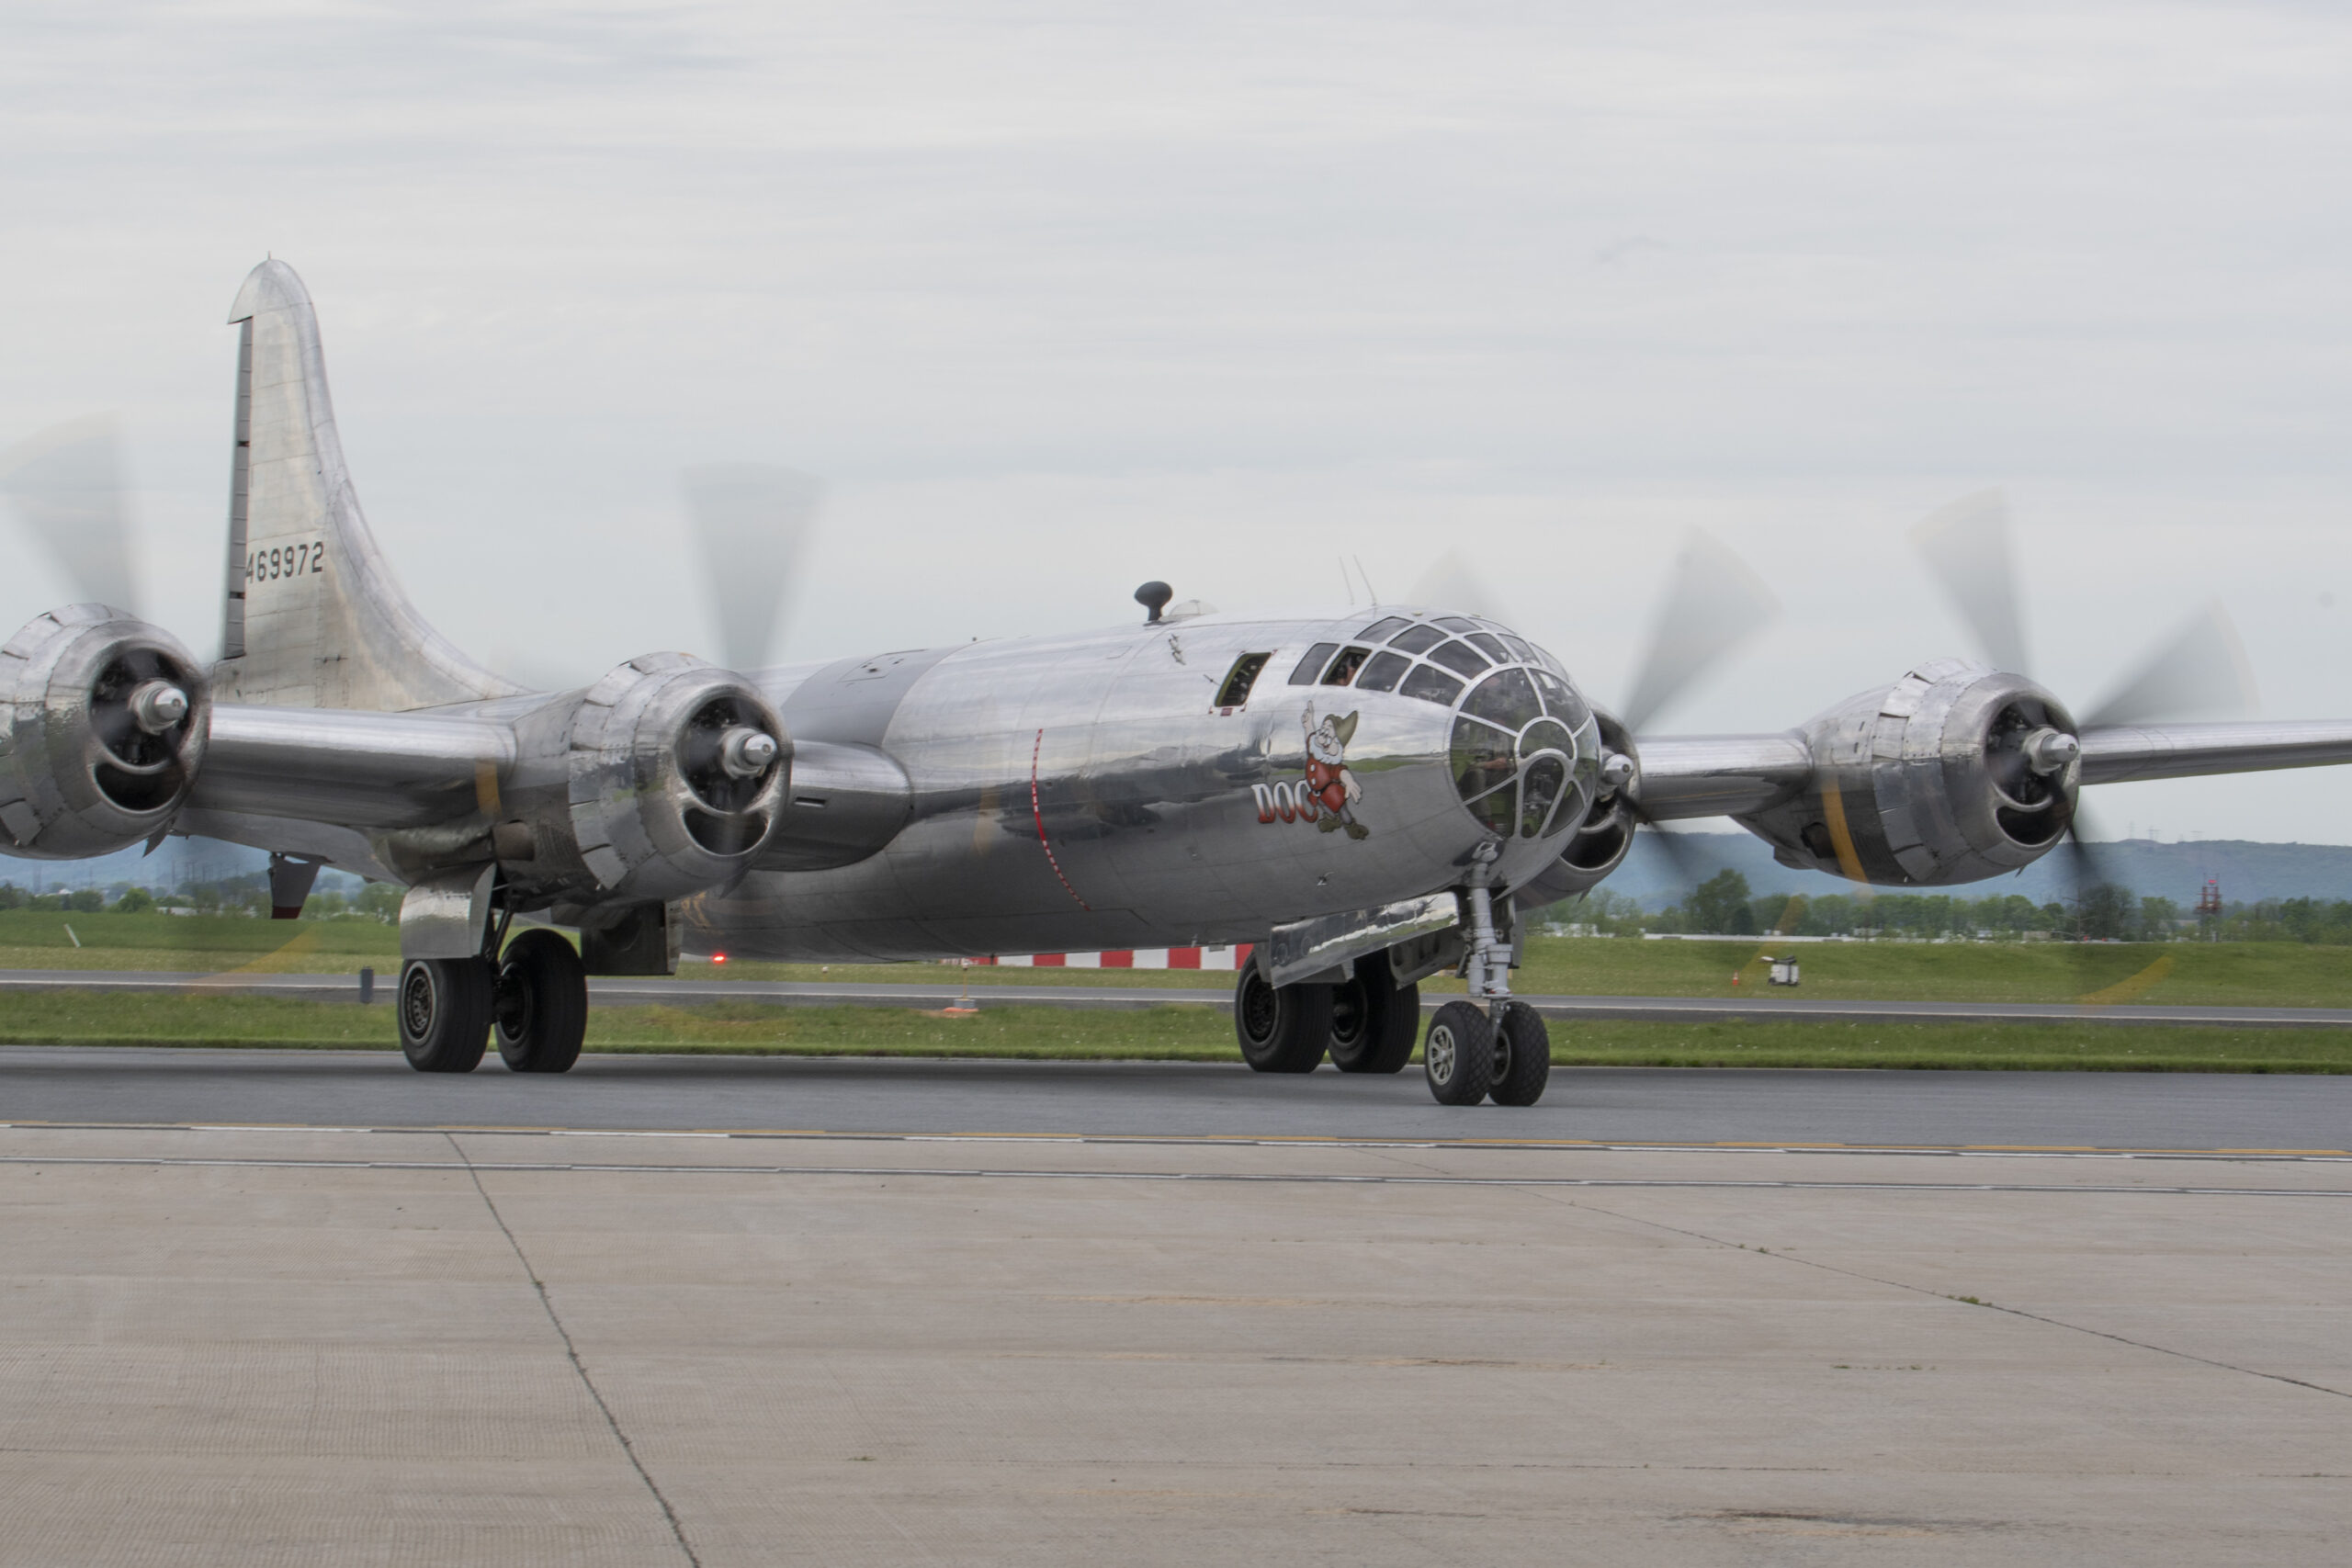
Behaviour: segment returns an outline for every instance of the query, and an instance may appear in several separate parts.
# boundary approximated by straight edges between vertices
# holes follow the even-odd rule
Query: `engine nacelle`
[[[185,648],[167,632],[106,605],[76,604],[38,617],[0,648],[0,830],[13,854],[43,859],[81,859],[127,848],[169,829],[201,764],[209,735],[209,698],[204,673]]]
[[[1781,863],[1881,885],[1940,886],[1982,880],[2026,867],[2060,842],[2074,817],[2080,778],[2080,746],[2075,721],[2054,696],[2030,681],[1968,660],[1951,659],[1923,663],[1890,687],[1856,695],[1800,727],[1815,765],[1805,790],[1796,797],[1736,820],[1773,844]]]
[[[631,660],[584,691],[553,702],[517,723],[523,755],[491,839],[510,885],[528,907],[667,901],[725,884],[748,870],[782,816],[791,753],[783,721],[758,691],[740,675],[683,655],[661,654]]]
[[[1540,874],[1513,889],[1517,905],[1532,909],[1590,891],[1619,868],[1630,851],[1637,826],[1632,804],[1638,792],[1638,755],[1630,733],[1612,715],[1595,709],[1604,756],[1603,772],[1592,807],[1559,855]]]

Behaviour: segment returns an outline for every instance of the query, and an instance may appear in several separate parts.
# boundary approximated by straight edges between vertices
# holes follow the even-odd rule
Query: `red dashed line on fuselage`
[[[1057,879],[1080,908],[1091,913],[1091,907],[1076,891],[1059,865],[1047,836],[1042,815],[1039,794],[1038,773],[1042,749],[1043,728],[1037,731],[1033,751],[1031,791],[1033,816],[1041,845]]]

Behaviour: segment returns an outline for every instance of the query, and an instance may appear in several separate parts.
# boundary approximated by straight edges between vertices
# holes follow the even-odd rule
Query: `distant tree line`
[[[1632,897],[1602,888],[1549,916],[1554,923],[1585,926],[1608,936],[1666,933],[2007,941],[2052,940],[2296,942],[2352,946],[2352,901],[2301,898],[2230,904],[2218,917],[2195,915],[2169,898],[2137,896],[2111,885],[2089,888],[2078,901],[2038,903],[2017,894],[1976,897],[1899,893],[1755,896],[1742,874],[1728,869],[1699,885],[1678,904],[1649,912]]]

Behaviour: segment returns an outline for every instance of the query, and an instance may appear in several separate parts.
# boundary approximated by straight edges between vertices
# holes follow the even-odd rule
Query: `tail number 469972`
[[[305,542],[293,545],[254,550],[249,554],[247,569],[249,581],[265,581],[303,575],[323,574],[324,546],[322,542]]]

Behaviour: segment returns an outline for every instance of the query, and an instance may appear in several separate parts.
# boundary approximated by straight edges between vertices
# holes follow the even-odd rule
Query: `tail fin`
[[[222,658],[215,670],[215,697],[223,702],[401,711],[510,694],[518,689],[471,661],[424,621],[397,584],[362,514],[340,447],[314,311],[306,289],[290,265],[270,259],[253,270],[238,294],[230,321],[241,327]]]

